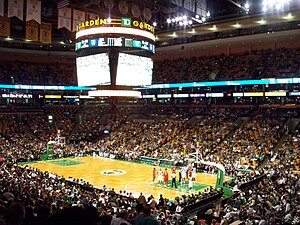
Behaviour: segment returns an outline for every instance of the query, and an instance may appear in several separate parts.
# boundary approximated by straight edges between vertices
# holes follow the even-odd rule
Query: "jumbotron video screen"
[[[106,85],[110,85],[111,83],[110,68],[109,59],[109,55],[106,53],[102,53],[100,54],[96,54],[87,56],[79,57],[76,60],[77,74],[78,82],[78,86],[89,86]]]
[[[141,86],[152,85],[153,61],[151,58],[134,55],[122,53],[119,53],[118,62],[117,72],[116,77],[116,85],[133,86]]]

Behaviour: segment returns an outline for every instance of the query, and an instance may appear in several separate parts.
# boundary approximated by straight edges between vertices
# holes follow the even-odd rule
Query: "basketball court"
[[[186,185],[179,185],[177,189],[171,187],[171,168],[167,168],[169,175],[169,183],[167,187],[159,186],[156,179],[154,183],[152,181],[152,173],[154,166],[142,163],[137,163],[118,160],[87,156],[88,157],[72,158],[68,158],[28,163],[25,165],[55,174],[67,178],[72,177],[78,179],[82,179],[90,183],[97,188],[102,188],[104,184],[108,188],[114,188],[116,192],[123,191],[132,192],[135,198],[141,192],[147,196],[152,194],[157,200],[160,194],[169,199],[174,199],[176,196],[190,193],[186,183]],[[202,191],[210,186],[215,186],[216,179],[216,175],[201,173],[197,173],[196,180],[192,192],[197,192]],[[225,177],[225,181],[230,179],[230,177]],[[156,171],[160,168],[156,166]],[[177,172],[177,181],[178,179],[178,170]],[[166,169],[163,166],[162,169]]]

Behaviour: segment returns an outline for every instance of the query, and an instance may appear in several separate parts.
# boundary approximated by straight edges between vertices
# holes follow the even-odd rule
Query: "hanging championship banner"
[[[58,26],[57,28],[59,29],[64,27],[70,31],[72,30],[71,22],[72,10],[73,9],[65,7],[63,8],[58,9]]]
[[[31,21],[26,22],[26,33],[25,38],[29,40],[31,40],[37,42],[39,41],[39,25],[35,20],[31,20]]]
[[[23,12],[24,4],[24,0],[8,0],[8,16],[9,18],[15,16],[21,20],[23,20]]]
[[[114,0],[104,0],[104,4],[106,8],[111,10],[114,6]]]
[[[40,26],[39,42],[40,41],[42,43],[51,43],[52,41],[52,24],[50,23],[46,23],[42,22]]]
[[[37,0],[27,0],[26,18],[26,22],[32,20],[34,20],[40,24],[41,24],[41,1]]]
[[[140,17],[141,13],[140,7],[139,6],[134,4],[133,6],[132,4],[131,12],[134,18],[136,18]]]
[[[0,16],[0,36],[10,36],[10,18],[5,18]]]
[[[122,0],[119,2],[119,3],[118,7],[120,12],[124,15],[128,13],[128,8],[129,10],[127,2]]]
[[[4,0],[0,0],[0,16],[2,16],[3,18],[4,14]]]
[[[151,12],[150,8],[146,8],[143,10],[143,14],[144,18],[148,21],[151,20],[152,16],[152,12]]]
[[[76,31],[77,24],[78,24],[85,21],[85,13],[84,11],[80,11],[80,10],[73,9],[73,15],[72,28],[72,32]]]

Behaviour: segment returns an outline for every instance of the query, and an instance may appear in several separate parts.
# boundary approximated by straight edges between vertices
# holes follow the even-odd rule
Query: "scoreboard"
[[[84,86],[113,86],[114,88],[118,86],[128,86],[137,87],[151,85],[152,81],[153,67],[153,61],[150,56],[155,53],[155,42],[154,27],[147,23],[136,19],[125,17],[119,18],[99,18],[82,22],[77,25],[75,49],[78,55],[76,62],[77,70],[78,84]]]
[[[139,21],[135,19],[124,17],[119,18],[105,19],[98,18],[93,20],[89,20],[78,24],[77,26],[75,51],[80,51],[81,49],[94,48],[99,48],[100,53],[102,48],[104,53],[108,46],[109,47],[118,47],[122,52],[122,49],[128,50],[128,48],[143,50],[151,54],[155,54],[155,42],[154,27],[144,22]]]

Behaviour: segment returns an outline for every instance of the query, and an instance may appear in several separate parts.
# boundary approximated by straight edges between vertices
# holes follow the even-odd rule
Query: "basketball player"
[[[181,183],[184,184],[186,179],[186,175],[187,173],[186,167],[182,167],[181,172]]]
[[[188,178],[192,178],[192,167],[189,167],[188,174]]]
[[[193,185],[193,181],[191,176],[189,179],[188,187],[189,185],[189,192],[192,192]]]
[[[168,174],[167,169],[166,167],[164,174],[164,179],[165,187],[167,187],[168,181]]]
[[[193,167],[192,172],[192,180],[195,181],[196,175],[196,167]]]
[[[179,181],[181,185],[181,180],[182,180],[181,176],[182,172],[182,168],[181,166],[179,173]]]
[[[158,184],[161,186],[163,182],[163,173],[161,169],[159,169],[158,174]]]
[[[153,182],[154,182],[156,178],[156,174],[157,172],[155,168],[153,170]]]

